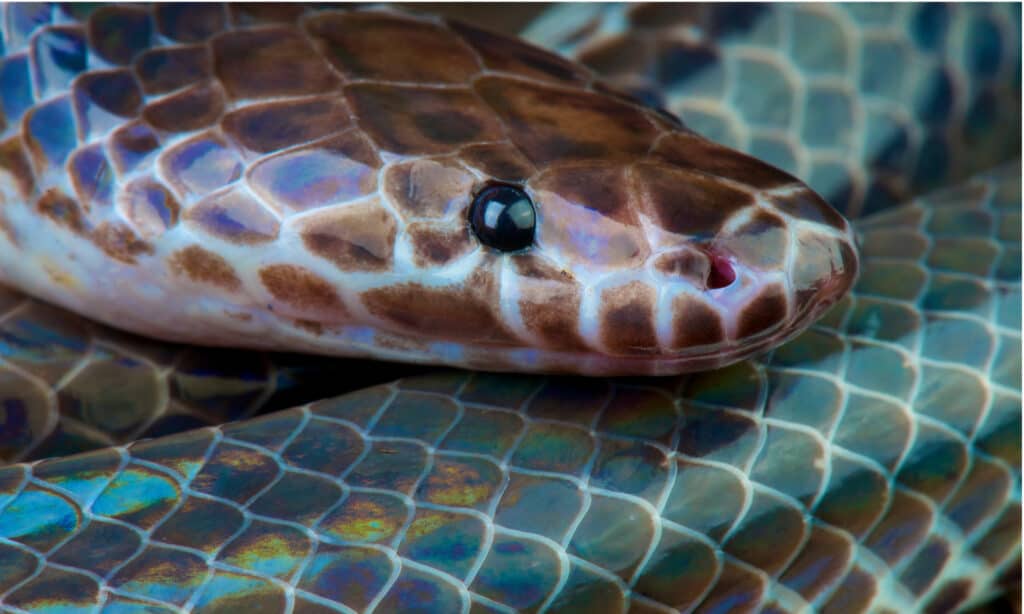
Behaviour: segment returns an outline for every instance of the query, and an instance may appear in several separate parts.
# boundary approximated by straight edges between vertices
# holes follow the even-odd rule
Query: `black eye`
[[[490,247],[506,252],[522,250],[532,245],[535,231],[536,217],[534,206],[527,194],[522,189],[508,185],[494,184],[485,188],[476,196],[471,205],[469,213],[470,224],[474,232],[481,242]]]

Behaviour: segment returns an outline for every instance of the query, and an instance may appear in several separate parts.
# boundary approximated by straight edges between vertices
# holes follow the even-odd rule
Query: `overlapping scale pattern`
[[[397,365],[364,365],[355,361],[297,355],[244,352],[166,344],[116,331],[0,286],[0,405],[3,415],[0,437],[0,464],[76,453],[243,418],[339,392],[338,371],[352,376],[349,390],[415,372],[416,368]]]
[[[185,13],[163,6],[107,6],[87,8],[10,6],[1,12],[5,47],[0,73],[7,92],[0,102],[0,197],[0,279],[33,295],[120,328],[173,341],[394,359],[518,371],[659,374],[721,366],[796,334],[849,287],[857,267],[848,224],[798,179],[696,135],[668,114],[650,109],[560,56],[459,23],[380,8],[320,11],[298,5],[277,10],[229,4]],[[495,182],[513,182],[537,202],[535,243],[513,257],[488,248],[469,229],[468,210],[476,194]],[[709,284],[713,270],[726,265],[736,284]]]
[[[768,5],[591,5],[564,6],[541,17],[526,30],[529,40],[562,51],[645,99],[679,114],[690,127],[715,141],[740,149],[800,177],[850,218],[880,211],[921,193],[1000,163],[1019,152],[1021,31],[1019,6],[1008,4],[957,5],[939,4],[796,3]]]
[[[668,379],[596,380],[456,373],[413,377],[263,418],[0,471],[0,600],[14,608],[33,610],[55,605],[147,608],[152,611],[264,608],[297,611],[392,611],[421,606],[435,611],[596,610],[798,611],[809,604],[826,612],[923,607],[943,612],[980,595],[1020,557],[1020,164],[1015,164],[862,223],[865,272],[855,292],[808,332],[764,358],[716,371]]]

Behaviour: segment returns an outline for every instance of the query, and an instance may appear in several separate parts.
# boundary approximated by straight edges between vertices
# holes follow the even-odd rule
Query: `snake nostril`
[[[708,289],[718,289],[726,287],[733,283],[736,278],[736,273],[731,263],[726,259],[720,256],[711,256],[710,261],[711,265],[709,271],[706,283]]]

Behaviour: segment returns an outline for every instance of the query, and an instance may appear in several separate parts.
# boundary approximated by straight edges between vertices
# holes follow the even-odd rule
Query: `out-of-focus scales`
[[[442,611],[693,609],[855,610],[924,607],[941,612],[984,597],[1002,573],[1013,584],[1020,558],[1020,166],[1012,164],[863,224],[862,273],[856,292],[807,333],[768,356],[718,371],[668,379],[590,380],[454,373],[411,378],[307,409],[106,452],[0,470],[0,603],[31,611],[102,603],[109,609],[243,608],[394,611],[417,606]],[[323,393],[351,363],[271,355],[238,359],[193,348],[175,348],[120,334],[9,292],[0,296],[0,385],[7,426],[3,448],[9,459],[50,456],[221,420]],[[903,53],[892,57],[928,62],[956,75],[947,114],[925,121],[907,97],[885,101],[914,130],[899,165],[881,163],[874,141],[815,143],[802,112],[759,132],[754,96],[730,97],[715,112],[751,112],[752,133],[786,144],[803,166],[838,154],[859,181],[913,167],[925,151],[920,135],[939,130],[951,150],[1001,139],[983,128],[1019,100],[1019,8],[1004,7],[772,7],[744,13],[703,8],[689,20],[721,38],[725,79],[725,93],[760,81],[736,77],[735,66],[780,66],[795,54],[797,23],[836,24],[848,37],[843,76],[832,75],[832,90],[857,98],[875,42],[895,39]],[[643,10],[609,8],[600,21],[577,20],[591,37],[617,27],[643,28]],[[667,69],[653,73],[658,102],[679,111],[669,83],[701,83],[702,69],[683,79]],[[977,151],[978,166],[1020,155],[1018,145]],[[651,41],[692,35],[693,26],[666,19]],[[799,62],[785,73],[814,81],[816,72]],[[906,25],[936,22],[932,40]],[[975,31],[999,34],[993,39],[978,52]],[[988,96],[992,113],[965,113]],[[802,109],[801,87],[783,108]],[[677,53],[673,62],[659,61],[662,69],[696,56]],[[959,161],[947,176],[969,172]]]

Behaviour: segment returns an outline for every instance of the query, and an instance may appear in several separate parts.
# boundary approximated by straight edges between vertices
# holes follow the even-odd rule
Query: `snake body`
[[[862,279],[823,321],[772,354],[715,371],[658,379],[594,380],[455,372],[409,378],[255,420],[0,470],[0,602],[13,609],[399,611],[830,609],[836,611],[917,607],[946,610],[985,596],[1020,554],[1020,191],[1018,162],[867,220],[861,225]],[[205,20],[159,8],[102,9],[82,19],[55,9],[7,9],[5,69],[27,66],[34,97],[7,126],[1,258],[5,279],[43,298],[147,335],[222,344],[248,331],[243,346],[421,359],[488,368],[646,373],[689,370],[735,360],[794,335],[847,288],[855,268],[847,226],[792,177],[697,137],[668,116],[645,109],[575,65],[524,47],[506,56],[488,46],[496,39],[441,22],[375,11],[303,17],[298,38],[293,14],[270,26],[234,8],[221,14],[223,35]],[[289,380],[275,367],[246,370],[208,395],[193,375],[214,361],[112,331],[9,291],[0,295],[4,408],[19,437],[5,447],[9,458],[38,457],[174,429],[174,415],[206,420],[225,408],[264,405]],[[409,64],[362,64],[336,36],[348,19],[381,23],[472,49],[473,86],[410,84]],[[523,182],[536,198],[540,217],[541,249],[532,262],[466,247],[465,201],[480,182]],[[155,87],[135,55],[201,48],[213,58],[236,42],[248,69]],[[162,125],[154,153],[125,168],[116,138],[159,120],[161,100],[176,110],[222,96],[217,112],[183,114]],[[487,107],[477,120],[445,123],[442,108],[417,125],[405,103],[427,89],[434,97],[473,95]],[[617,144],[605,147],[536,92],[552,88],[608,122]],[[374,284],[417,287],[397,300],[434,304],[425,320],[372,309],[363,297]],[[658,200],[680,190],[690,203],[728,194],[700,229],[667,215]],[[126,122],[124,101],[78,95],[91,81],[135,75],[143,94]],[[692,304],[716,258],[725,253],[745,292]],[[532,292],[576,306],[532,329],[521,299],[512,318],[501,306]],[[260,72],[259,51],[304,41],[300,71]],[[96,434],[105,400],[136,396],[148,409]],[[492,140],[436,134],[437,126],[489,123],[503,129]],[[413,245],[418,225],[457,253],[435,263]],[[402,196],[432,192],[441,213],[402,216]],[[64,141],[54,108],[71,108],[81,142]],[[390,122],[376,129],[358,101],[368,91]],[[703,339],[674,316],[710,310],[699,331],[722,330]],[[782,308],[749,310],[776,283]],[[618,195],[609,175],[649,188]],[[141,22],[153,28],[145,41],[104,34],[137,31]],[[317,132],[297,136],[286,108]],[[350,172],[341,182],[323,178],[324,164]],[[98,382],[143,382],[113,395]],[[455,60],[434,65],[445,80],[461,68]],[[154,302],[159,284],[171,284],[179,294]],[[348,105],[337,116],[321,109],[337,97]],[[595,186],[612,203],[595,216]],[[302,175],[306,189],[289,194],[287,179]],[[308,230],[307,220],[355,214]],[[93,59],[75,64],[77,39]],[[107,307],[111,287],[125,302]],[[639,122],[614,131],[624,114]],[[663,141],[686,143],[668,155]],[[663,173],[686,181],[658,184]],[[778,220],[757,227],[756,214]]]

